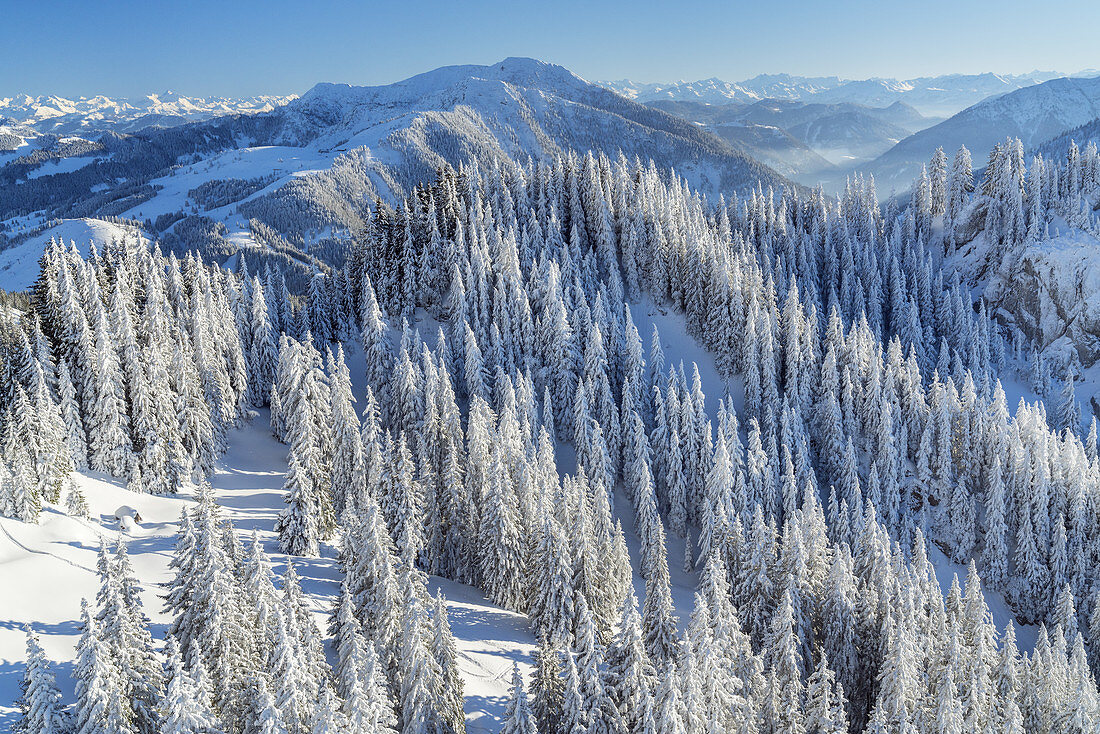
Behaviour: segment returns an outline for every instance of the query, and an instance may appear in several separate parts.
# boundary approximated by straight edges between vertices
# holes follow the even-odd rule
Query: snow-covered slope
[[[910,136],[882,155],[866,168],[876,176],[882,190],[905,188],[913,180],[921,165],[929,160],[938,146],[950,152],[965,144],[975,156],[981,156],[995,144],[1010,136],[1020,138],[1027,149],[1066,131],[1100,117],[1100,77],[1086,79],[1060,78],[1012,92],[974,105],[939,124]]]
[[[268,112],[218,118],[199,123],[102,139],[85,152],[103,156],[75,170],[29,180],[30,175],[61,154],[49,151],[33,159],[17,158],[0,167],[0,193],[0,220],[21,229],[55,218],[108,214],[153,222],[161,215],[199,214],[229,228],[226,240],[247,239],[248,219],[258,218],[308,249],[310,243],[358,228],[364,209],[378,198],[395,202],[417,184],[435,179],[439,167],[475,163],[485,168],[578,151],[651,160],[661,170],[675,169],[694,188],[710,196],[762,185],[782,188],[791,182],[700,126],[637,103],[585,81],[561,67],[529,59],[507,59],[491,66],[448,66],[391,85],[372,87],[320,83],[300,98]],[[188,192],[205,184],[259,178],[265,182],[262,189],[208,211],[198,211]]]
[[[39,260],[46,244],[53,238],[67,244],[74,243],[83,256],[87,255],[90,244],[94,243],[100,249],[107,243],[137,236],[148,237],[134,227],[94,218],[66,219],[35,233],[17,246],[0,251],[0,288],[11,291],[19,291],[30,287],[38,276],[40,264]]]

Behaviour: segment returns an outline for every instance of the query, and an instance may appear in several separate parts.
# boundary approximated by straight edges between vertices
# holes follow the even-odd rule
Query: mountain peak
[[[501,82],[519,87],[561,91],[568,89],[575,90],[590,87],[589,83],[562,66],[524,57],[510,57],[491,65],[462,65],[446,66],[386,85],[370,86],[359,86],[342,83],[322,82],[315,85],[295,103],[295,107],[309,110],[313,113],[334,114],[345,108],[366,104],[397,106],[439,95],[468,83],[479,81]]]

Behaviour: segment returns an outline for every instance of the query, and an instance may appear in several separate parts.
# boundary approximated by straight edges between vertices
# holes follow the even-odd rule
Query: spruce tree
[[[501,730],[502,734],[535,734],[539,731],[532,710],[528,703],[523,681],[517,662],[513,662],[511,693],[505,712],[503,726]]]
[[[12,730],[18,734],[65,734],[69,729],[69,720],[61,701],[61,694],[44,651],[28,625],[26,631],[27,643],[27,654],[25,671],[20,687],[20,696],[18,702],[19,716]]]
[[[440,730],[449,734],[459,734],[465,731],[465,721],[463,683],[458,664],[458,653],[448,620],[446,603],[441,593],[437,592],[432,615],[432,631],[431,648],[439,670],[438,685],[433,697],[440,722]]]
[[[74,726],[77,734],[136,734],[128,709],[128,703],[122,676],[106,641],[102,639],[95,618],[87,612],[86,601],[82,614],[82,635],[77,647],[77,658],[74,670],[76,685],[76,702]]]
[[[829,667],[825,655],[821,654],[816,668],[807,681],[806,700],[806,734],[845,734],[849,731],[846,704],[843,691],[833,672]]]
[[[608,650],[606,678],[610,696],[617,706],[621,719],[628,730],[638,729],[642,724],[646,707],[651,698],[656,675],[644,645],[636,598],[631,593],[624,603],[619,629]]]
[[[211,734],[218,731],[216,720],[204,693],[186,669],[174,637],[169,637],[166,644],[166,650],[168,673],[168,682],[164,702],[164,710],[163,719],[158,730],[163,734],[193,734],[199,732],[207,732]]]
[[[531,706],[539,732],[556,731],[563,714],[565,686],[562,662],[563,653],[558,644],[545,633],[539,635],[539,646],[534,658],[535,667],[531,684]]]

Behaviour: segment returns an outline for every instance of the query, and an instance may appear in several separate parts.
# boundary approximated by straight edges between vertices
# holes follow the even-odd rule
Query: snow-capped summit
[[[675,167],[706,192],[716,194],[721,186],[742,187],[761,177],[770,184],[783,185],[775,173],[745,157],[699,126],[635,102],[584,79],[561,66],[529,58],[507,58],[495,64],[446,66],[389,85],[377,86],[320,83],[276,113],[276,143],[344,150],[367,146],[379,161],[401,160],[402,177],[431,175],[444,159],[455,166],[461,159],[475,158],[482,163],[508,158],[520,160],[571,150],[589,150],[652,159],[660,166]]]
[[[548,92],[583,91],[593,86],[563,67],[528,58],[508,58],[494,65],[455,65],[438,68],[389,85],[373,86],[357,86],[333,83],[319,83],[289,105],[288,109],[324,115],[344,115],[361,106],[393,108],[419,105],[446,106],[456,100],[452,92],[487,82],[504,83],[514,87],[543,89]]]
[[[225,114],[251,114],[270,111],[292,100],[294,96],[258,96],[242,98],[214,97],[189,97],[170,90],[158,94],[154,93],[143,97],[110,97],[103,95],[83,96],[71,99],[55,95],[34,96],[23,94],[0,98],[0,115],[15,122],[30,125],[38,132],[62,135],[102,133],[107,131],[126,132],[150,125],[168,126],[207,119]]]

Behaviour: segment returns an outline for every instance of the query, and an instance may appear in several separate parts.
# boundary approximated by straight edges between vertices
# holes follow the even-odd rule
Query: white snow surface
[[[169,565],[181,510],[194,506],[194,491],[171,497],[128,492],[124,481],[91,471],[72,475],[88,499],[90,520],[70,518],[60,507],[46,507],[37,526],[0,517],[0,653],[0,730],[14,723],[25,658],[25,624],[39,636],[67,702],[74,700],[73,668],[81,598],[94,599],[97,590],[96,557],[101,539],[126,541],[155,640],[162,641],[171,620],[162,612],[162,593],[171,576]],[[536,644],[525,616],[497,607],[474,588],[433,576],[428,591],[441,590],[447,599],[449,619],[458,647],[464,680],[468,731],[498,732],[509,694],[513,660],[527,673]],[[218,502],[243,541],[256,529],[279,575],[285,572],[288,557],[280,553],[274,523],[284,503],[283,483],[287,448],[271,437],[267,410],[229,436],[229,451],[219,460],[212,482]],[[656,321],[670,360],[698,360],[710,411],[715,408],[722,389],[712,359],[686,335],[681,318],[637,305],[632,313],[647,336]],[[319,557],[293,559],[319,625],[323,625],[340,589],[336,543],[326,542]],[[684,540],[670,537],[669,551],[673,598],[684,625],[690,612],[696,577],[680,570]],[[638,540],[626,498],[618,495],[614,514],[622,520],[635,569],[635,591],[644,600],[644,582],[637,576]],[[114,514],[122,504],[134,508],[143,520],[131,530],[123,532]],[[575,470],[575,456],[569,448],[559,447],[559,469],[565,473]],[[354,380],[365,372],[362,355],[354,348],[347,361]],[[356,384],[357,399],[365,398],[361,385]]]
[[[98,586],[96,558],[101,538],[126,541],[155,640],[162,643],[170,620],[163,612],[161,595],[171,577],[169,567],[181,511],[195,506],[194,491],[171,497],[131,493],[123,481],[90,471],[73,475],[88,499],[90,520],[69,518],[59,507],[46,507],[37,526],[0,517],[0,682],[0,730],[14,723],[25,658],[25,624],[39,636],[67,703],[74,700],[73,668],[81,598],[94,599]],[[470,732],[498,732],[509,696],[512,663],[517,660],[525,676],[530,673],[536,642],[525,617],[490,603],[478,589],[432,576],[428,592],[443,591],[464,681],[467,727]],[[272,438],[265,409],[249,423],[229,433],[227,453],[219,460],[211,482],[224,515],[244,541],[256,530],[279,575],[285,573],[288,557],[280,552],[274,523],[284,504],[283,482],[287,448]],[[690,381],[693,362],[697,363],[710,415],[727,390],[711,356],[688,335],[682,316],[646,302],[631,305],[631,314],[647,348],[654,323],[658,327],[668,367],[683,361]],[[323,625],[339,591],[340,574],[335,541],[323,543],[319,558],[293,558],[318,625]],[[669,533],[668,552],[672,596],[682,629],[690,618],[697,575],[681,570],[685,541]],[[646,587],[638,574],[639,544],[628,500],[619,492],[613,512],[623,525],[634,571],[634,589],[641,603]],[[362,405],[364,364],[362,354],[352,346],[347,356],[356,396]],[[933,546],[932,559],[945,592],[953,572],[965,579],[965,568],[952,565]],[[134,508],[143,520],[130,531],[122,532],[114,514],[121,504]],[[1011,616],[998,594],[985,591],[999,630]],[[559,473],[575,471],[575,456],[570,447],[557,446]],[[743,404],[743,387],[737,379],[728,386],[735,407]],[[1035,630],[1021,629],[1018,638],[1022,649],[1031,649]],[[418,324],[424,334],[435,331],[429,319]]]
[[[87,256],[90,244],[94,243],[100,249],[109,242],[134,237],[149,238],[142,231],[134,227],[94,218],[65,219],[15,246],[0,251],[0,288],[10,291],[18,291],[28,289],[39,275],[39,259],[51,238],[60,240],[67,246],[71,243],[75,243],[82,256]]]
[[[27,174],[26,179],[30,180],[44,176],[62,173],[71,173],[98,160],[102,160],[102,157],[90,156],[72,156],[63,158],[48,160]]]

